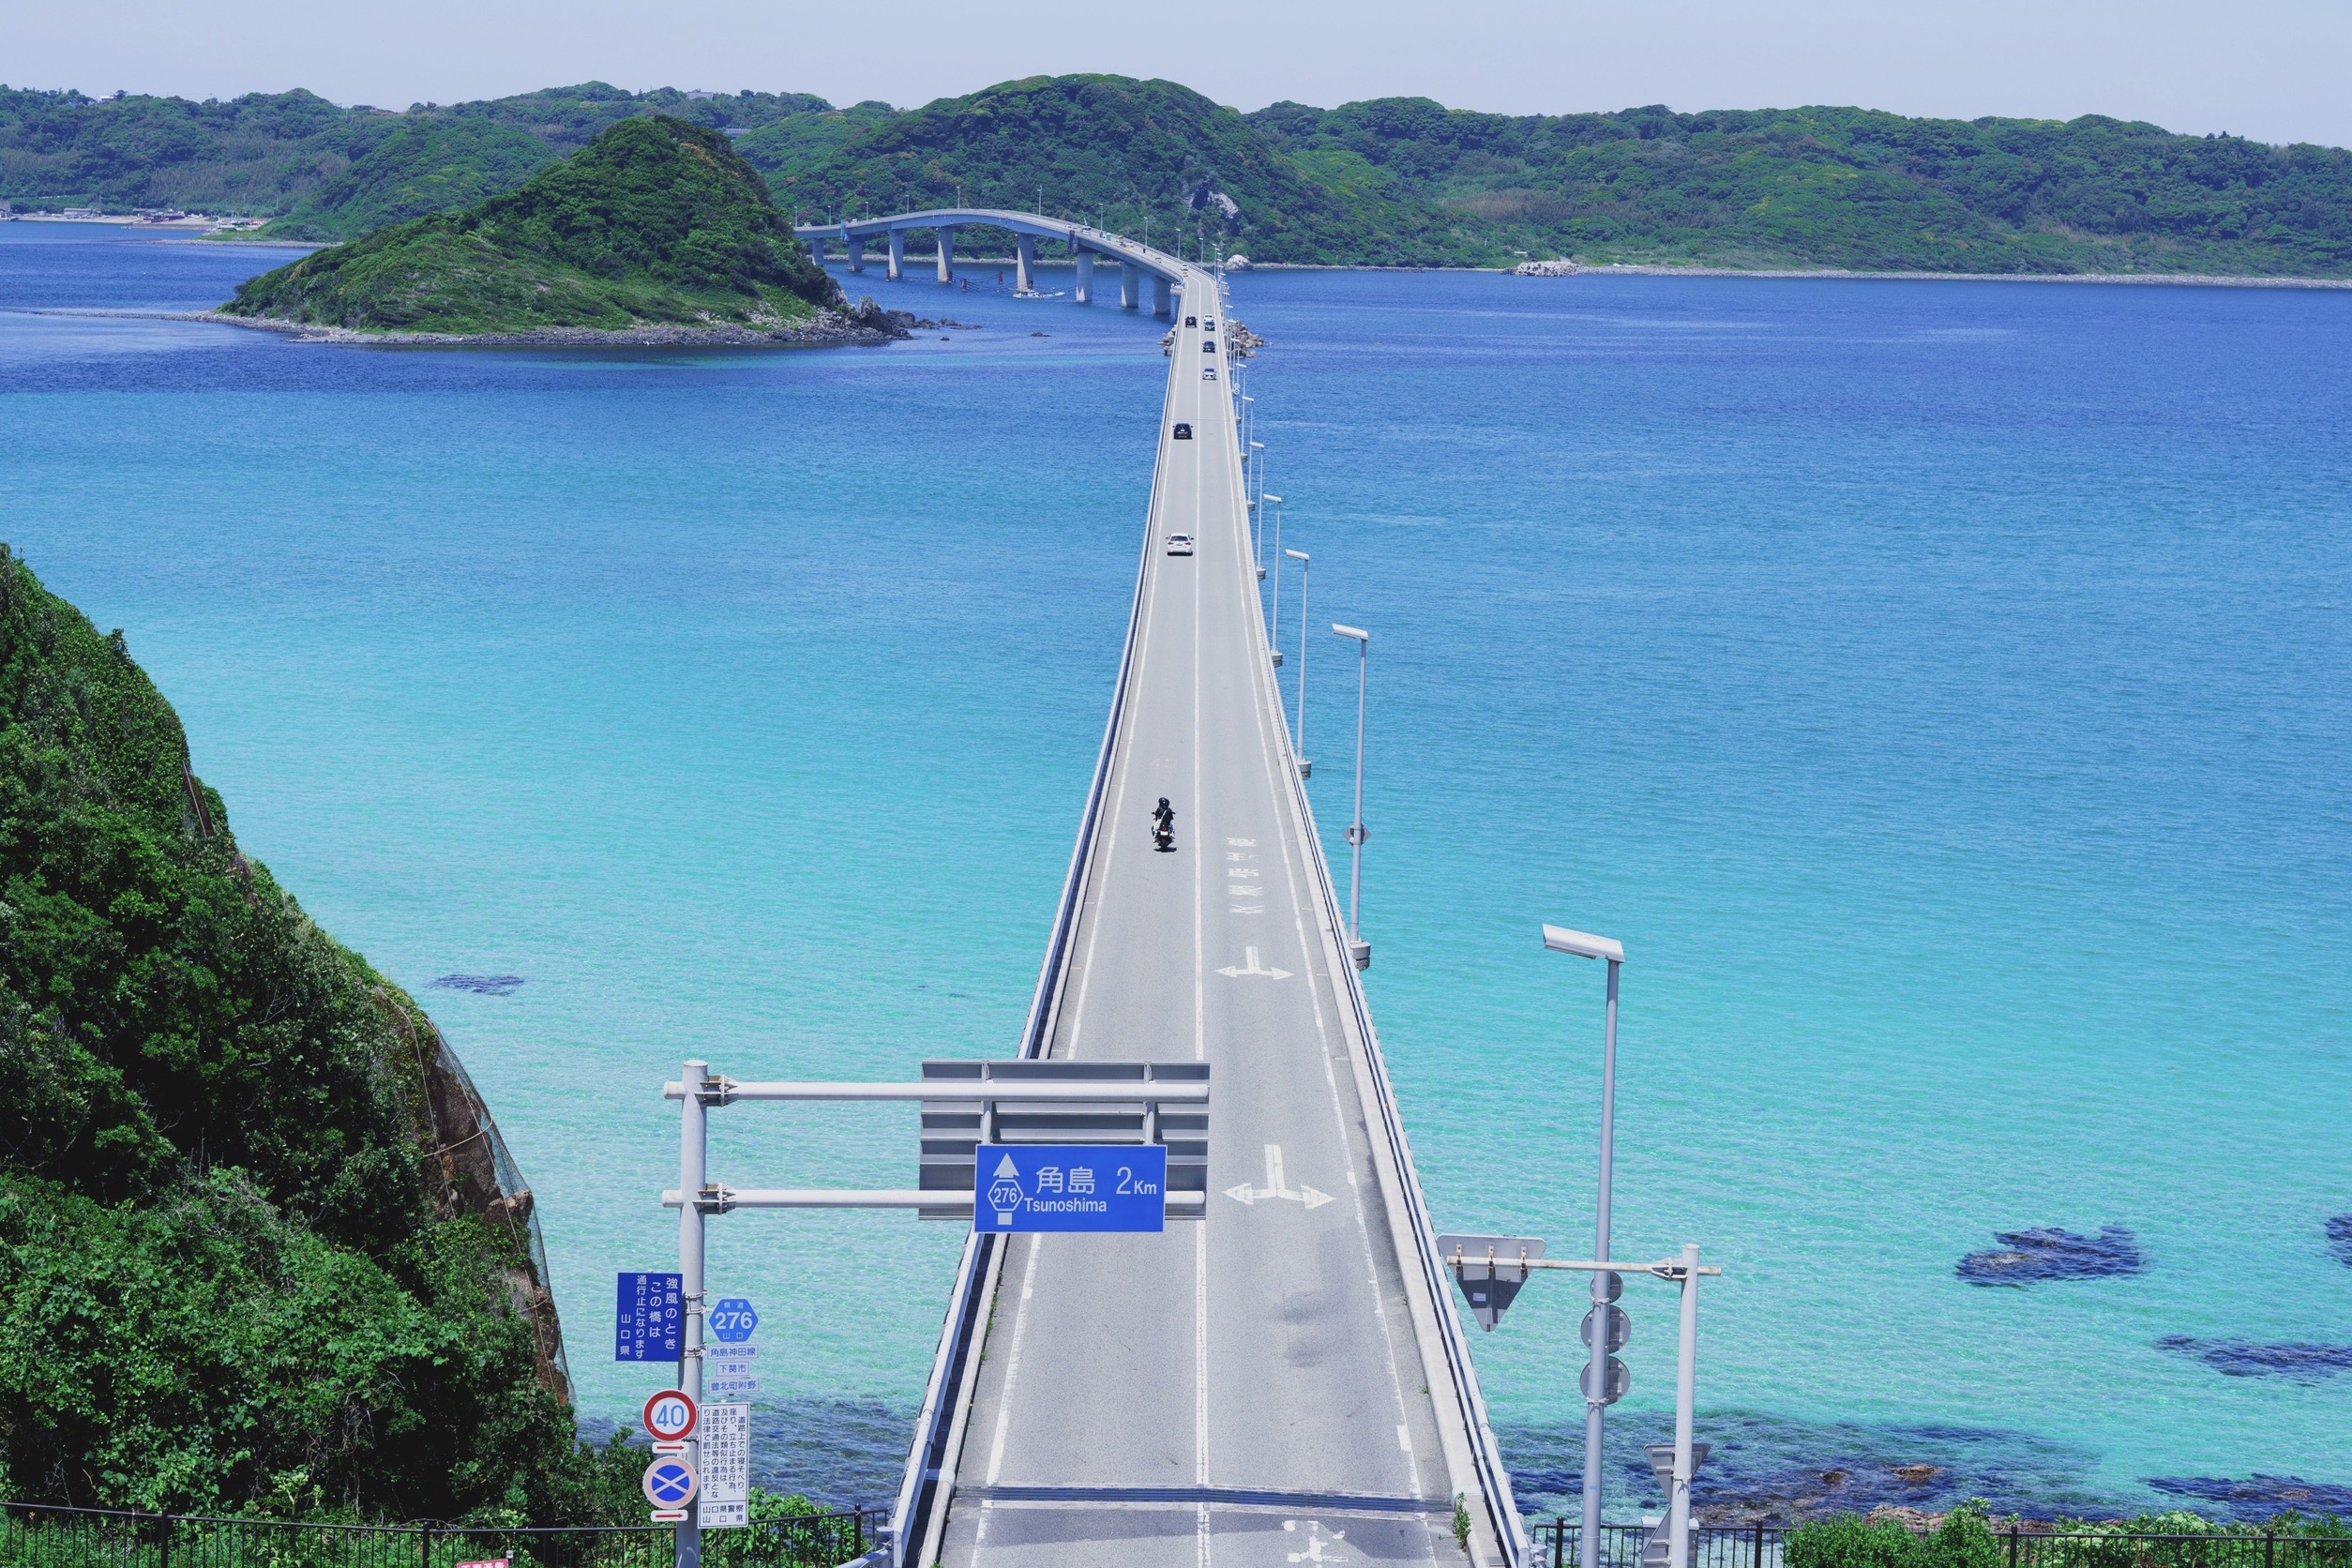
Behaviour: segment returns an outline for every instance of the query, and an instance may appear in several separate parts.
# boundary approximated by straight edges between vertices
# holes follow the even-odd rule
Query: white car
[[[1192,535],[1179,533],[1168,535],[1166,542],[1167,554],[1191,556],[1195,551],[1195,542]]]
[[[1215,367],[1212,366],[1203,368],[1203,381],[1214,382],[1218,380]]]

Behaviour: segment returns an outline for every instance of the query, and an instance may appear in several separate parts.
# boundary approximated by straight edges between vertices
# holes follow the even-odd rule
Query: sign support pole
[[[1690,1502],[1694,1463],[1695,1384],[1697,1330],[1698,1245],[1686,1243],[1681,1255],[1681,1289],[1674,1465],[1671,1485],[1669,1517],[1669,1568],[1690,1568]]]
[[[703,1097],[709,1079],[708,1063],[691,1059],[684,1063],[680,1184],[682,1199],[679,1257],[684,1313],[679,1387],[700,1408],[702,1393],[702,1334],[704,1316],[704,1213],[702,1199],[707,1182],[707,1108]],[[676,1568],[701,1568],[701,1500],[699,1495],[686,1506],[686,1518],[676,1526]],[[689,1437],[686,1457],[699,1470],[700,1442]]]

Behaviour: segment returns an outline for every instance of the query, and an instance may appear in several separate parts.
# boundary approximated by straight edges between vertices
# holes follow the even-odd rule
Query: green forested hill
[[[264,867],[241,854],[219,796],[194,779],[178,718],[130,657],[121,632],[104,637],[0,546],[0,1481],[10,1499],[157,1510],[564,1521],[596,1514],[595,1460],[575,1449],[551,1320],[520,1219],[528,1199],[489,1186],[436,1136],[471,1101],[438,1058],[430,1022],[412,1000],[319,929]]]
[[[317,253],[247,282],[224,309],[234,315],[367,331],[512,335],[553,328],[629,329],[647,325],[778,327],[807,319],[838,293],[778,215],[760,177],[717,132],[660,116],[619,120],[584,148],[510,191],[460,212],[433,214]]]
[[[619,120],[660,113],[731,133],[785,210],[804,218],[963,199],[1080,216],[1199,251],[1240,249],[1263,262],[1502,266],[1526,257],[1786,268],[2352,276],[2352,152],[2184,135],[2093,115],[2071,121],[1917,119],[1851,108],[1509,116],[1450,109],[1425,98],[1380,99],[1321,109],[1286,102],[1241,114],[1174,83],[1082,75],[1026,78],[903,112],[872,101],[839,110],[807,94],[629,94],[598,83],[467,105],[344,111],[303,92],[201,104],[144,97],[104,101],[0,89],[0,197],[219,207],[281,216],[277,233],[350,238],[437,204],[450,209],[513,187]]]

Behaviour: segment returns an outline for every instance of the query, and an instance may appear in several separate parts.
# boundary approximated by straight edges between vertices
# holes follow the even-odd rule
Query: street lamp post
[[[1278,643],[1279,630],[1279,596],[1281,569],[1280,565],[1283,550],[1281,543],[1281,524],[1283,498],[1278,495],[1267,494],[1261,496],[1261,502],[1272,504],[1275,510],[1274,545],[1274,573],[1272,600],[1274,639]],[[1279,669],[1285,657],[1277,645],[1271,649],[1272,664]]]
[[[1624,956],[1621,944],[1614,940],[1546,925],[1542,928],[1546,950],[1606,961],[1606,989],[1595,1257],[1608,1259],[1613,1169],[1613,1121],[1620,972]],[[1609,1395],[1607,1371],[1612,1275],[1595,1273],[1592,1282],[1591,1346],[1584,1388],[1587,1404],[1580,1568],[1598,1568],[1602,1503],[1604,1416]]]
[[[1363,822],[1363,785],[1364,748],[1366,672],[1368,664],[1368,631],[1334,623],[1331,627],[1334,635],[1355,641],[1359,647],[1359,715],[1353,821],[1345,837],[1351,847],[1351,876],[1349,949],[1351,960],[1359,972],[1368,969],[1370,947],[1361,939],[1360,902],[1362,849],[1369,835]]]
[[[1258,530],[1257,567],[1258,580],[1262,580],[1265,575],[1263,560],[1262,519],[1261,514],[1264,444],[1254,441],[1249,442],[1255,474],[1256,490],[1247,503]],[[1251,424],[1254,426],[1254,410]]]
[[[1284,553],[1301,563],[1301,612],[1302,616],[1301,651],[1297,686],[1297,732],[1294,747],[1295,759],[1301,778],[1310,778],[1312,765],[1304,752],[1304,721],[1305,714],[1306,636],[1309,585],[1310,555],[1306,552],[1291,550]]]

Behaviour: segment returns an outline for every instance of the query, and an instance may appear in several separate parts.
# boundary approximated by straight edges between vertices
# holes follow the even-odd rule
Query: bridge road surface
[[[1319,925],[1299,815],[1286,800],[1284,717],[1259,662],[1266,657],[1223,343],[1211,354],[1184,314],[1222,316],[1214,282],[1194,273],[1177,310],[1134,666],[1095,852],[1048,1048],[1063,1059],[1206,1060],[1214,1065],[1208,1219],[1170,1222],[1164,1235],[1018,1235],[1007,1250],[942,1537],[944,1562],[1103,1566],[1464,1561],[1451,1530],[1455,1488],[1426,1375],[1381,1194],[1332,966],[1345,959]],[[1148,814],[1164,794],[1176,809],[1174,853],[1154,851]],[[1193,534],[1196,555],[1166,554],[1167,535]],[[1316,650],[1335,680],[1347,661]],[[1170,439],[1175,421],[1192,425],[1194,440]]]

